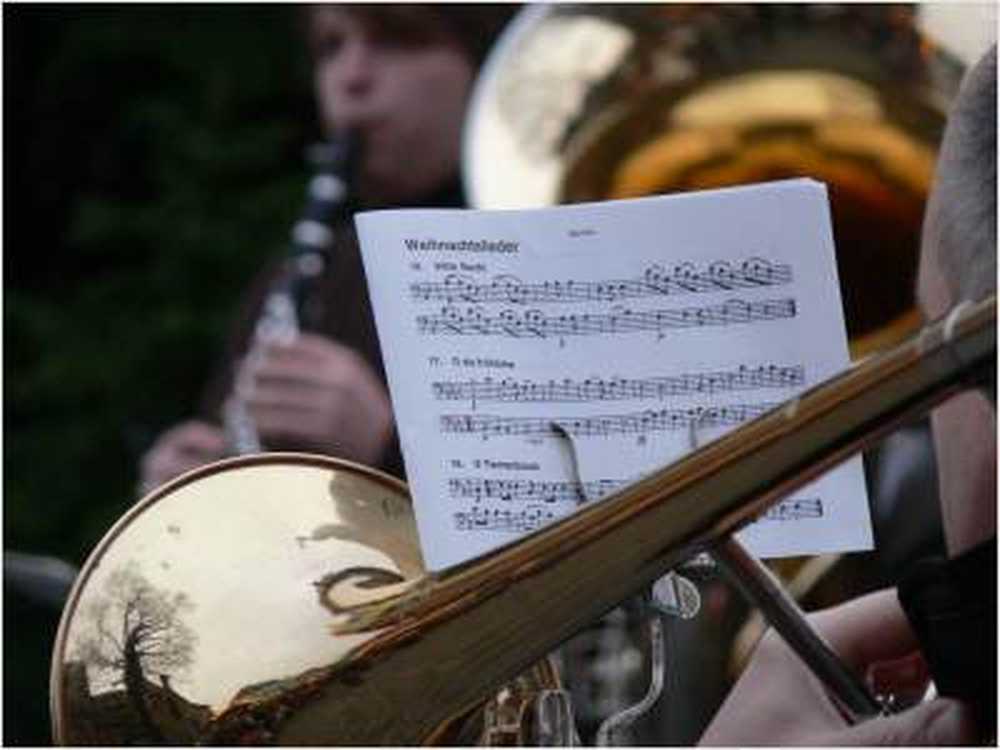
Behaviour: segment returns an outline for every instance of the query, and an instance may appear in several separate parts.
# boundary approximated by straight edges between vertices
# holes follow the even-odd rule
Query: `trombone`
[[[598,503],[488,555],[437,573],[423,572],[404,486],[377,471],[333,459],[291,454],[270,454],[233,459],[186,474],[145,498],[108,533],[80,574],[61,622],[53,664],[52,699],[57,742],[77,744],[151,738],[175,742],[382,745],[428,744],[453,740],[487,697],[601,614],[648,585],[697,552],[722,550],[721,557],[750,586],[761,580],[729,544],[733,534],[787,494],[960,390],[985,384],[995,390],[996,297],[964,304],[890,351],[875,356]],[[142,633],[158,625],[175,634],[179,653],[141,674],[120,667],[99,646],[107,612],[135,612],[142,597],[157,602]],[[859,719],[878,708],[801,621],[766,585],[754,595],[805,655],[810,666]],[[238,538],[205,550],[204,538],[217,538],[221,521],[258,529],[261,538]],[[329,570],[325,576],[288,550],[296,544]],[[267,648],[286,652],[293,632],[306,661],[291,655],[267,656]],[[122,720],[122,706],[145,705],[145,715]]]

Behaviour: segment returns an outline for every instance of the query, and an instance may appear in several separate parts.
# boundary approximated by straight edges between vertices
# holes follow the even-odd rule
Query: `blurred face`
[[[956,556],[994,535],[996,528],[996,459],[997,451],[995,414],[989,400],[977,391],[967,391],[947,401],[933,411],[931,416],[938,470],[945,538],[950,556]],[[922,251],[918,282],[918,296],[921,307],[928,320],[940,318],[956,303],[940,269],[937,252],[931,241],[925,241]],[[941,195],[933,196],[928,206],[927,223],[936,222]],[[936,232],[924,230],[924,238],[937,236]]]
[[[318,5],[312,12],[310,34],[315,59],[314,80],[321,121],[330,135],[350,129],[358,131],[364,143],[358,190],[364,201],[380,203],[405,203],[422,197],[453,179],[459,167],[460,139],[466,100],[473,78],[473,66],[460,46],[425,15],[407,18],[405,8],[386,22],[380,22],[378,5],[362,12]]]

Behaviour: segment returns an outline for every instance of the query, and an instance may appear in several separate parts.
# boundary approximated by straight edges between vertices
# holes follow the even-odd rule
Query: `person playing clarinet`
[[[249,292],[218,373],[207,387],[200,414],[164,431],[141,459],[141,487],[145,492],[187,470],[240,451],[226,430],[234,401],[264,449],[319,452],[363,463],[402,476],[403,468],[360,257],[350,217],[354,210],[406,206],[462,206],[464,201],[459,181],[460,135],[467,101],[477,68],[498,31],[517,8],[512,5],[379,5],[310,5],[304,12],[318,110],[325,133],[332,138],[352,133],[356,146],[354,173],[349,176],[351,198],[339,222],[332,226],[325,272],[310,283],[300,305],[300,332],[271,341],[257,335],[263,306],[285,264],[264,270]]]

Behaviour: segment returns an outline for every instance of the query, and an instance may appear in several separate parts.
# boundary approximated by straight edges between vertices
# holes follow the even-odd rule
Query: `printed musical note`
[[[776,365],[750,366],[742,365],[733,369],[644,378],[624,378],[620,377],[552,380],[537,382],[529,379],[519,380],[508,378],[497,380],[488,378],[459,381],[436,381],[431,384],[434,399],[441,401],[468,401],[475,407],[477,402],[556,403],[650,399],[661,400],[675,396],[698,394],[707,394],[764,388],[800,387],[806,381],[803,365],[780,366]]]
[[[622,434],[637,434],[659,431],[685,429],[691,426],[709,427],[739,424],[759,416],[776,407],[776,403],[761,403],[654,410],[610,415],[579,417],[508,417],[493,415],[441,415],[440,428],[443,433],[476,434],[487,436],[524,436],[559,437],[560,433],[553,424],[574,435],[587,436]]]
[[[805,499],[787,499],[780,502],[766,511],[759,520],[774,521],[785,521],[807,519],[818,519],[824,516],[823,502],[818,498],[809,498]]]
[[[551,510],[538,507],[530,506],[524,510],[516,511],[504,509],[473,508],[468,511],[460,511],[453,514],[455,529],[459,531],[486,531],[519,532],[531,531],[538,528],[544,524],[554,520],[561,515]]]
[[[480,308],[470,307],[463,311],[453,307],[445,307],[436,315],[417,315],[416,320],[418,333],[429,335],[494,335],[518,338],[541,338],[655,331],[661,333],[665,330],[709,326],[721,326],[793,318],[796,314],[796,301],[792,297],[752,302],[734,299],[721,304],[695,307],[642,311],[620,308],[607,313],[566,314],[547,316],[539,310],[529,309],[521,314],[507,309],[493,316]]]
[[[668,270],[657,264],[649,266],[639,278],[587,282],[570,280],[564,281],[525,282],[510,274],[497,276],[487,282],[478,281],[471,277],[453,273],[446,276],[443,281],[423,281],[410,284],[411,298],[415,301],[443,301],[447,302],[532,304],[593,301],[615,301],[641,297],[724,291],[782,285],[792,282],[792,270],[790,265],[755,257],[741,262],[716,261],[698,268],[692,263],[678,263]]]
[[[438,571],[485,553],[546,522],[578,511],[587,499],[627,491],[623,485],[656,470],[746,420],[752,419],[848,366],[825,186],[807,179],[742,188],[520,211],[416,210],[363,212],[355,218],[372,304],[428,570]],[[754,554],[766,557],[869,546],[863,479],[854,462],[793,495],[808,498],[838,497],[838,507],[817,520],[754,523],[744,536]],[[773,520],[816,513],[811,503],[771,511]]]
[[[478,503],[494,501],[511,502],[536,502],[549,504],[568,503],[580,504],[588,500],[606,495],[626,484],[625,480],[604,479],[586,482],[563,481],[490,479],[479,477],[449,478],[448,485],[449,495],[454,498],[471,499]]]
[[[556,510],[540,505],[530,505],[522,510],[513,510],[506,508],[476,506],[452,514],[456,529],[462,531],[485,530],[509,532],[531,531],[563,515],[565,511]],[[522,480],[512,480],[455,479],[450,482],[451,495],[461,497],[476,496],[477,491],[492,487],[494,494],[504,487],[503,493],[513,499],[530,501],[539,499],[549,502],[574,499],[573,494],[582,492],[581,484],[572,482],[534,482]],[[784,500],[766,512],[759,520],[779,522],[822,518],[824,514],[822,502],[819,498]],[[605,494],[628,483],[615,480],[602,480],[588,484],[599,485]],[[549,500],[550,495],[556,495],[556,500]],[[501,494],[500,500],[508,499]]]

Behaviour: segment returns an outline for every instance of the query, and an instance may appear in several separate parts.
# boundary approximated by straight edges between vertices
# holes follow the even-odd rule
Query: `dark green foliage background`
[[[316,137],[307,56],[300,40],[295,8],[288,5],[3,5],[4,56],[4,441],[4,549],[59,556],[79,566],[114,521],[135,501],[138,459],[160,430],[193,412],[246,282],[267,256],[282,252],[289,227],[302,205],[306,175],[302,149]],[[59,611],[12,587],[4,576],[4,745],[49,744],[48,669]]]
[[[78,565],[111,524],[135,499],[137,460],[159,430],[192,412],[244,285],[264,257],[282,250],[289,226],[302,204],[306,174],[301,153],[316,136],[307,61],[293,6],[249,5],[4,5],[4,516],[6,549],[59,555]]]

